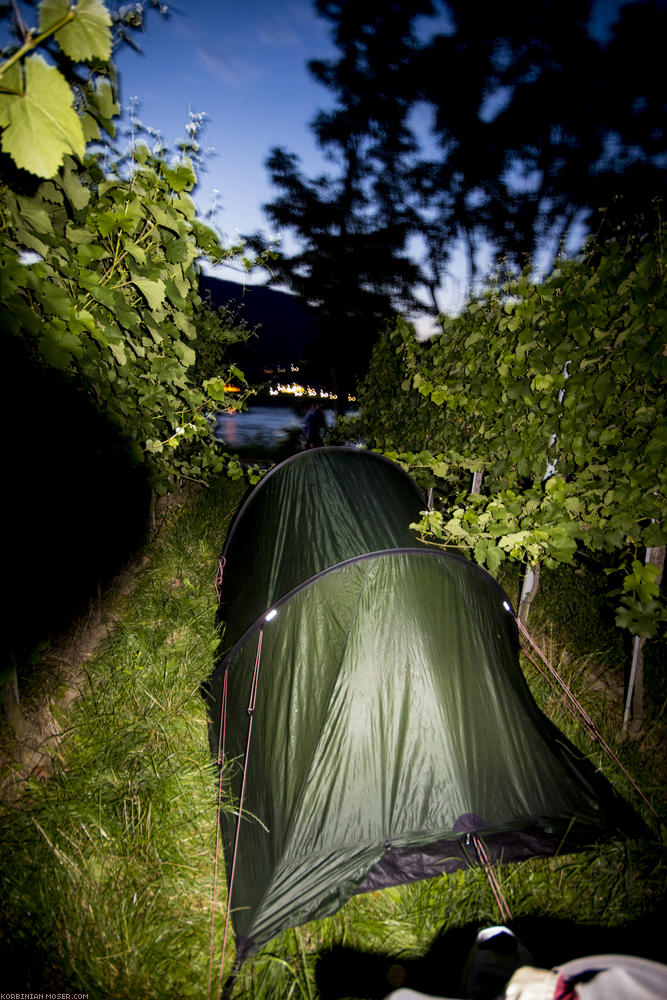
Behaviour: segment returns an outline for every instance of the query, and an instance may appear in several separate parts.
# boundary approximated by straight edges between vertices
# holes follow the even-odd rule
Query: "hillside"
[[[235,347],[233,361],[243,368],[250,381],[260,381],[268,375],[267,369],[277,372],[280,368],[289,370],[290,364],[301,363],[302,367],[308,358],[317,335],[317,324],[307,310],[295,296],[266,286],[246,285],[206,275],[200,277],[200,291],[205,300],[208,296],[214,306],[226,306],[238,315],[255,334],[245,343]]]

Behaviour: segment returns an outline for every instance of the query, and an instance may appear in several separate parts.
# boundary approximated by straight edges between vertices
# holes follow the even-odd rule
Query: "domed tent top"
[[[365,553],[418,545],[409,529],[427,503],[412,479],[399,466],[380,455],[357,448],[332,447],[305,451],[274,467],[247,495],[232,523],[222,554],[224,568],[221,613],[226,622],[225,645],[227,649],[280,598],[327,568]]]

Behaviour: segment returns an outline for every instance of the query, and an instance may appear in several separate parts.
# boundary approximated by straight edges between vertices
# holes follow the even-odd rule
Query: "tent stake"
[[[242,962],[237,958],[235,958],[231,971],[224,984],[220,996],[220,1000],[230,1000],[232,991]]]

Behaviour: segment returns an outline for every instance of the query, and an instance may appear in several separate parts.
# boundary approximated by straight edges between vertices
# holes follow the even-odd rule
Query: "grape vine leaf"
[[[81,183],[77,174],[77,166],[71,157],[66,157],[62,174],[61,181],[62,186],[73,207],[80,210],[86,207],[90,200],[91,194],[90,190],[85,185]]]
[[[99,78],[96,83],[95,95],[98,109],[103,118],[107,119],[111,119],[120,113],[120,105],[116,97],[112,86],[109,80],[104,78]]]
[[[2,89],[0,93],[0,127],[5,127],[10,124],[11,120],[9,109],[11,108],[13,99],[22,97],[23,91],[23,76],[20,64],[15,64],[5,71],[2,75],[0,85]]]
[[[132,273],[131,275],[133,283],[137,286],[147,300],[149,307],[153,310],[159,309],[163,302],[165,297],[165,285],[163,281],[159,280],[151,280]]]
[[[25,60],[25,83],[23,93],[0,94],[0,124],[7,123],[2,135],[2,149],[11,156],[17,166],[42,177],[49,178],[55,175],[66,154],[73,153],[80,158],[84,157],[85,145],[81,123],[72,106],[72,92],[64,78],[56,68],[47,64],[41,56],[34,55]]]
[[[72,12],[75,16],[54,34],[55,39],[64,53],[74,62],[87,61],[98,59],[107,62],[111,56],[111,19],[103,3],[98,0],[80,0]],[[70,6],[67,0],[42,0],[39,11],[40,30],[45,31],[65,18],[70,11]]]

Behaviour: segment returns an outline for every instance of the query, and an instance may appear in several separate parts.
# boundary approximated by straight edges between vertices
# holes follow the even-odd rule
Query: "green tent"
[[[220,560],[223,571],[221,617],[226,624],[221,658],[209,682],[212,729],[217,744],[224,723],[225,756],[239,762],[231,787],[238,802],[246,763],[242,820],[226,814],[221,820],[227,872],[235,871],[231,906],[239,959],[251,954],[284,929],[332,913],[354,893],[428,877],[477,861],[480,843],[491,860],[509,860],[575,848],[622,828],[632,831],[633,819],[605,782],[573,750],[536,707],[519,666],[517,628],[506,594],[484,570],[463,558],[417,543],[408,527],[426,503],[412,480],[395,463],[361,449],[325,448],[302,453],[275,467],[248,495],[234,519]]]

